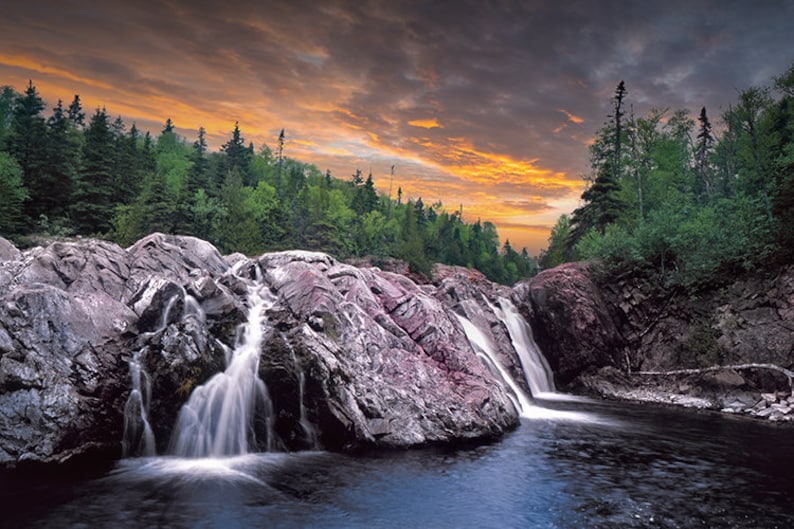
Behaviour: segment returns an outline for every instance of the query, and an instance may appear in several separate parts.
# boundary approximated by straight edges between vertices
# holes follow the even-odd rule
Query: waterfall
[[[555,392],[552,371],[547,361],[534,340],[531,327],[519,313],[514,304],[508,298],[499,298],[499,307],[491,306],[492,310],[503,322],[507,328],[514,348],[517,353],[522,366],[525,377],[533,397],[538,397]]]
[[[160,324],[158,328],[155,333],[159,332],[163,330],[167,327],[171,311],[179,296],[178,294],[174,294],[167,302],[162,314]]]
[[[296,372],[298,373],[299,405],[299,424],[304,434],[308,446],[313,449],[319,448],[318,434],[313,424],[309,421],[306,413],[305,400],[305,374],[298,361],[294,351],[292,351],[292,357]]]
[[[172,436],[170,449],[175,455],[189,457],[227,456],[248,453],[254,415],[257,405],[264,407],[267,433],[267,449],[272,449],[274,436],[272,405],[264,383],[258,376],[260,352],[265,333],[263,327],[266,322],[268,309],[275,303],[275,298],[259,279],[248,288],[248,318],[224,372],[215,374],[209,381],[195,389],[181,410]]]
[[[201,323],[206,323],[206,315],[196,298],[188,294],[185,294],[184,299],[183,320],[189,316],[193,316]]]
[[[519,414],[524,415],[532,406],[528,396],[524,392],[516,383],[498,360],[492,340],[481,330],[469,320],[463,316],[456,314],[455,315],[461,324],[468,339],[476,354],[486,365],[495,376],[499,378],[506,390],[508,395]]]
[[[155,456],[155,437],[148,421],[149,405],[151,398],[151,380],[143,366],[143,360],[146,350],[138,350],[129,362],[132,389],[125,404],[124,413],[124,426],[122,444],[122,457],[139,456]]]

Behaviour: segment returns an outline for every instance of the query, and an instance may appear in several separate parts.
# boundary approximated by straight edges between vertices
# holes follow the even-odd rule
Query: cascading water
[[[497,317],[501,319],[507,329],[522,366],[525,377],[533,397],[537,398],[541,396],[555,392],[552,371],[547,361],[534,340],[531,328],[518,311],[514,304],[508,298],[499,298],[499,308],[489,304]]]
[[[151,427],[148,421],[149,405],[151,398],[151,381],[143,366],[144,350],[138,350],[129,362],[132,389],[125,404],[124,415],[124,427],[122,445],[122,457],[139,456],[155,456],[155,438]]]
[[[226,456],[244,454],[249,451],[249,442],[252,436],[252,423],[257,404],[264,408],[268,450],[273,448],[272,406],[265,386],[258,374],[261,345],[265,335],[264,325],[266,321],[268,309],[274,305],[275,298],[258,278],[249,288],[248,297],[249,312],[246,324],[224,372],[216,374],[208,381],[195,389],[181,411],[171,441],[171,452],[176,455],[186,457]]]
[[[524,415],[532,406],[529,398],[500,363],[496,355],[492,341],[487,335],[468,319],[462,315],[454,314],[461,324],[468,339],[478,357],[485,362],[486,365],[493,374],[499,378],[508,391],[508,397],[510,398],[519,414]]]
[[[292,357],[298,377],[299,401],[299,424],[305,436],[307,445],[313,449],[319,448],[319,441],[316,429],[312,423],[308,419],[304,400],[305,390],[305,374],[298,361],[293,350]]]
[[[491,336],[462,315],[454,314],[461,324],[470,343],[479,357],[483,360],[490,370],[508,390],[508,395],[522,418],[552,420],[571,420],[579,422],[598,422],[598,418],[585,413],[551,409],[535,405],[498,360]],[[519,356],[525,376],[535,398],[552,398],[560,401],[560,394],[555,393],[551,371],[545,358],[535,343],[528,323],[524,321],[513,304],[508,299],[499,299],[501,308],[488,304],[495,314],[506,326],[511,337],[512,344]]]

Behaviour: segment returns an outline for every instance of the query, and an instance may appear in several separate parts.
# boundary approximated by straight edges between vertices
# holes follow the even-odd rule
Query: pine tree
[[[71,126],[60,99],[47,123],[46,172],[42,180],[48,191],[39,197],[38,215],[45,215],[51,218],[64,217],[70,206],[77,172],[78,146],[74,137],[71,133]]]
[[[249,168],[251,157],[251,152],[245,145],[245,141],[241,134],[238,122],[235,122],[232,138],[225,143],[220,149],[226,153],[226,162],[225,171],[237,171],[243,180],[243,184],[251,186],[254,183],[250,181],[250,172]]]
[[[74,128],[78,129],[82,129],[85,125],[85,114],[82,109],[79,95],[75,94],[73,100],[68,109],[68,117],[69,121]]]
[[[72,214],[79,233],[84,234],[105,233],[109,231],[114,206],[119,199],[113,187],[114,139],[105,109],[97,109],[85,131],[85,143],[82,150],[82,165],[79,174]]]
[[[614,160],[613,162],[614,180],[620,182],[622,175],[622,169],[621,146],[623,130],[623,124],[622,120],[625,114],[622,108],[627,91],[623,80],[621,80],[616,88],[615,95],[613,99],[614,103],[614,114],[612,115],[615,126],[615,136],[614,140],[615,144],[613,156]]]
[[[713,186],[712,177],[712,172],[710,164],[710,157],[714,142],[711,130],[712,128],[706,113],[706,108],[702,107],[698,120],[700,127],[697,137],[697,143],[695,149],[695,163],[697,173],[703,186],[703,190],[707,196],[711,195]]]
[[[13,122],[13,114],[17,95],[11,86],[2,86],[0,89],[0,149],[4,148],[5,138],[11,133]]]
[[[22,181],[22,172],[21,168],[14,158],[5,152],[0,152],[0,198],[0,236],[12,238],[24,231],[23,205],[28,196]]]
[[[199,189],[209,190],[210,184],[208,175],[209,171],[209,164],[206,155],[207,150],[206,133],[204,127],[199,127],[198,136],[196,140],[193,144],[191,155],[192,164],[188,173],[187,192],[190,197],[194,196]]]
[[[52,204],[51,190],[45,171],[47,167],[47,131],[45,119],[41,115],[45,105],[31,80],[25,93],[16,100],[14,108],[11,133],[6,140],[6,149],[16,160],[22,171],[23,182],[30,195],[30,199],[26,203],[25,213],[30,218],[36,220],[41,213],[45,211],[42,204]]]
[[[600,130],[599,137],[591,147],[591,161],[595,174],[593,184],[582,193],[583,205],[574,211],[571,220],[573,226],[569,245],[571,250],[585,234],[594,229],[603,234],[607,226],[617,219],[624,208],[624,204],[619,195],[623,163],[621,151],[622,119],[624,113],[622,109],[626,92],[624,82],[620,81],[613,98],[614,112],[611,116],[613,122]]]

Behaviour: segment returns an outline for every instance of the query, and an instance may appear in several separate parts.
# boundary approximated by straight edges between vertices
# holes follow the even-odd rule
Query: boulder
[[[529,305],[534,316],[533,327],[536,331],[535,338],[546,356],[555,374],[562,383],[567,383],[583,372],[607,366],[622,366],[625,343],[610,314],[609,308],[596,285],[590,278],[587,263],[569,263],[542,272],[530,279],[515,286],[515,295],[520,301]]]
[[[11,242],[4,238],[0,236],[0,263],[4,261],[18,261],[21,257],[21,253]]]
[[[287,384],[294,389],[284,388],[284,381],[296,381],[305,376],[308,416],[319,425],[321,445],[334,449],[351,449],[368,446],[400,447],[494,437],[517,424],[517,414],[505,393],[473,353],[463,334],[442,303],[422,291],[417,285],[402,276],[374,269],[360,269],[334,261],[326,255],[301,252],[285,252],[263,256],[257,262],[283,306],[271,338],[265,342],[261,374],[272,394],[275,409],[285,411],[292,421],[283,421],[278,433],[283,440],[299,438],[296,383]]]

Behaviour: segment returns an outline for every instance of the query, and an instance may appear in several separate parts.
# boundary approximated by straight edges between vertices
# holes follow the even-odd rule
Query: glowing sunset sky
[[[206,2],[201,0],[115,1],[0,1],[0,84],[23,90],[31,78],[50,108],[61,98],[67,105],[79,93],[89,116],[98,105],[157,135],[169,116],[180,134],[192,143],[200,126],[206,127],[213,150],[229,138],[236,120],[247,142],[274,147],[279,130],[287,130],[286,155],[331,170],[336,177],[347,178],[358,168],[372,172],[379,191],[388,192],[390,166],[396,165],[393,196],[400,185],[407,197],[422,197],[425,204],[440,200],[451,210],[462,204],[467,220],[492,220],[515,247],[526,246],[533,256],[546,244],[549,229],[559,215],[576,208],[588,162],[587,144],[606,119],[616,83],[625,79],[629,101],[639,114],[652,107],[689,108],[695,115],[704,104],[715,124],[722,109],[736,100],[737,90],[768,82],[794,62],[794,2],[786,1],[484,1],[244,1]]]

